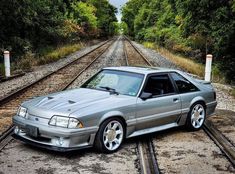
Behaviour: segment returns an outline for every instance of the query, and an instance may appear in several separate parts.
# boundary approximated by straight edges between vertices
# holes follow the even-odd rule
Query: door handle
[[[179,98],[174,98],[173,101],[174,103],[178,103],[179,102]]]

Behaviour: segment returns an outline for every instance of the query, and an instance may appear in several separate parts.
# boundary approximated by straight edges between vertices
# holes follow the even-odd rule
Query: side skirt
[[[169,124],[168,124],[156,127],[150,128],[145,129],[136,131],[131,134],[128,136],[126,137],[128,138],[137,136],[141,135],[155,132],[164,130],[175,127],[180,126],[176,123],[171,123]]]

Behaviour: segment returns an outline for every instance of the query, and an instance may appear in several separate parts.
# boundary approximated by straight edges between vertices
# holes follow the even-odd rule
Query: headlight
[[[82,128],[83,126],[82,124],[78,119],[70,117],[58,116],[52,116],[48,124],[54,126],[62,127],[67,128]]]
[[[17,115],[25,118],[27,113],[27,108],[25,108],[21,106],[18,108],[18,110]]]

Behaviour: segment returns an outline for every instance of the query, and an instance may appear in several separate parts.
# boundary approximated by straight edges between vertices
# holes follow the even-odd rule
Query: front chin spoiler
[[[16,134],[13,134],[12,136],[13,138],[21,141],[30,145],[35,146],[33,147],[38,147],[42,149],[44,149],[60,152],[67,152],[83,149],[92,147],[93,146],[89,145],[81,147],[61,147],[49,145],[41,144],[31,141],[20,136]]]

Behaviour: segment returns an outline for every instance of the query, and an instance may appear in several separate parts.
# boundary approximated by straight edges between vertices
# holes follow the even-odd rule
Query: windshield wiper
[[[108,87],[109,86],[100,86],[98,87],[106,90],[110,92],[110,94],[114,94],[119,95],[119,94],[116,90],[116,89]]]

